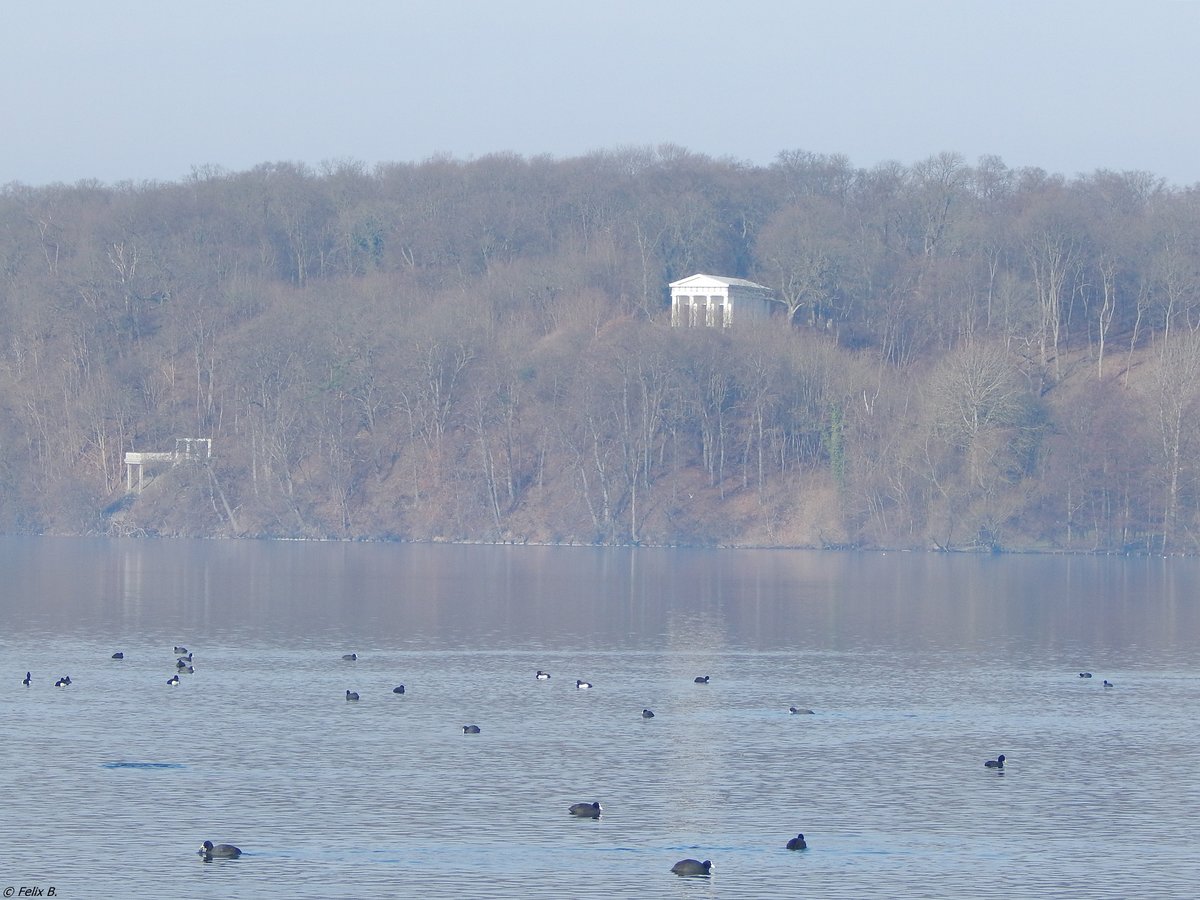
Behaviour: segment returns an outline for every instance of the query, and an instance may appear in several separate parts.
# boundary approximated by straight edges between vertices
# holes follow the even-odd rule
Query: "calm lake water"
[[[53,886],[58,897],[845,897],[1195,897],[1200,891],[1200,751],[1200,562],[1184,560],[515,547],[42,539],[0,539],[0,887]],[[202,862],[195,850],[204,839],[240,845],[242,859]],[[678,879],[669,868],[682,857],[713,860],[712,878]],[[195,671],[170,688],[176,643],[193,650]],[[568,805],[598,799],[605,810],[599,821],[570,818]],[[783,849],[797,831],[806,834],[808,851]],[[982,765],[1001,752],[1009,760],[1001,773]]]

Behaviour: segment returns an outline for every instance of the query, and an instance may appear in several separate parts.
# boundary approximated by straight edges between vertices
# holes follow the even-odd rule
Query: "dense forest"
[[[944,153],[916,164],[855,168],[843,157],[787,151],[766,167],[664,147],[608,151],[570,159],[505,155],[376,166],[267,164],[243,173],[201,168],[179,182],[0,187],[0,532],[14,533],[251,536],[307,538],[1196,553],[1200,543],[1200,186],[1178,189],[1147,173],[1102,171],[1072,178]],[[768,323],[718,329],[669,327],[668,282],[699,272],[748,278],[775,290],[780,314]],[[171,451],[179,438],[211,438],[212,459],[152,469],[142,494],[126,494],[125,451]]]

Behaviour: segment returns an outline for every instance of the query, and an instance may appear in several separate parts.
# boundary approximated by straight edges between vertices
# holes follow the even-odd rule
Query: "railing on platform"
[[[206,462],[212,459],[212,438],[176,438],[175,451],[146,452],[130,451],[125,453],[127,493],[134,493],[134,475],[136,470],[137,484],[136,493],[140,494],[144,488],[144,465],[163,463],[173,465],[188,462]]]

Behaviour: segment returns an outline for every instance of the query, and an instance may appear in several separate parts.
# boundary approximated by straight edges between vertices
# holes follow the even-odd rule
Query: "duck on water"
[[[214,845],[212,841],[205,840],[197,853],[207,861],[217,858],[237,859],[242,855],[242,851],[237,847],[233,845],[223,843]]]

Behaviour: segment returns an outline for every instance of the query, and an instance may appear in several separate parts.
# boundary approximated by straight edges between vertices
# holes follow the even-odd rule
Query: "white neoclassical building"
[[[697,327],[701,326],[718,327],[729,326],[735,323],[769,318],[777,302],[771,289],[751,281],[743,279],[703,274],[697,274],[671,283],[671,326]]]

